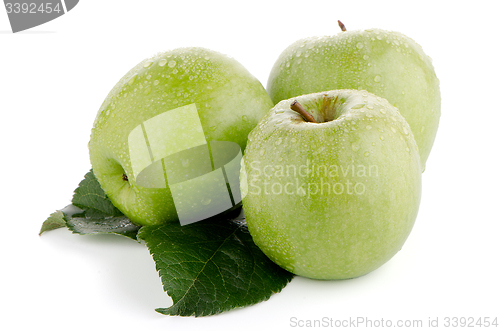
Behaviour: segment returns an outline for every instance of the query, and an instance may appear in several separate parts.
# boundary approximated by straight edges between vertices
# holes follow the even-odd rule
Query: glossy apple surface
[[[105,192],[113,203],[118,208],[135,223],[144,225],[175,221],[179,219],[172,196],[171,187],[165,184],[165,174],[198,162],[197,166],[213,166],[214,158],[204,146],[211,142],[232,142],[243,151],[246,145],[248,132],[254,128],[258,121],[272,106],[272,102],[260,82],[235,60],[225,55],[202,48],[181,48],[159,54],[138,64],[125,75],[111,91],[103,103],[95,120],[89,144],[90,158],[94,173]],[[194,185],[184,196],[192,196],[196,193],[200,198],[199,205],[213,204],[215,199],[203,198],[203,191]],[[184,159],[177,158],[168,164],[167,156],[179,155],[189,149],[191,153]],[[207,158],[205,163],[201,162],[202,156]],[[184,175],[177,173],[177,179]]]
[[[243,198],[243,206],[249,230],[255,242],[269,258],[282,267],[298,275],[318,279],[343,279],[356,277],[369,273],[385,263],[401,249],[413,226],[419,208],[421,189],[421,171],[418,150],[409,126],[397,110],[386,100],[365,91],[349,90],[322,92],[281,101],[264,117],[250,134],[246,152],[243,158],[240,178]],[[302,116],[289,108],[295,99],[315,118],[318,123],[306,122]]]
[[[303,94],[339,89],[349,89],[366,90],[387,100],[400,111],[410,125],[419,149],[423,170],[433,144],[439,124],[441,102],[439,84],[431,60],[417,43],[410,38],[400,33],[374,29],[361,31],[347,31],[331,36],[302,39],[289,46],[279,57],[271,71],[268,82],[267,89],[274,103]]]

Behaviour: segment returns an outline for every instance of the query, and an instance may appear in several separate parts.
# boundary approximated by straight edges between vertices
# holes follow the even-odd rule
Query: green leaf
[[[122,216],[123,214],[114,206],[105,193],[94,175],[91,169],[85,176],[83,180],[79,183],[79,187],[75,190],[72,201],[73,205],[85,210],[87,216],[95,216],[98,218],[104,216]]]
[[[102,214],[95,214],[92,209],[86,210],[82,210],[73,205],[71,205],[62,210],[65,213],[67,221],[66,222],[67,227],[74,233],[83,235],[92,234],[116,234],[125,236],[135,240],[137,240],[137,234],[141,226],[134,225],[126,216],[114,216]]]
[[[60,210],[53,213],[46,219],[42,225],[39,235],[40,235],[46,231],[48,231],[60,228],[66,226],[66,222],[64,218],[65,214]]]
[[[43,224],[40,234],[46,231],[61,227],[66,226],[74,233],[83,235],[90,234],[115,234],[122,235],[137,240],[137,234],[140,227],[134,224],[115,207],[106,195],[91,170],[85,176],[74,193],[73,197],[72,204],[59,211],[52,214]]]
[[[115,217],[103,219],[72,218],[68,220],[67,225],[70,230],[77,234],[117,234],[125,236],[135,240],[137,240],[137,233],[140,227],[132,223],[129,219],[124,216],[120,217]]]
[[[236,308],[251,305],[269,299],[272,294],[279,292],[291,281],[293,275],[278,266],[268,259],[254,243],[243,220],[231,220],[221,218],[207,220],[183,226],[177,223],[142,227],[138,234],[139,239],[145,242],[152,255],[163,284],[164,289],[173,300],[173,306],[155,309],[160,313],[168,315],[193,316],[204,316],[216,314]]]

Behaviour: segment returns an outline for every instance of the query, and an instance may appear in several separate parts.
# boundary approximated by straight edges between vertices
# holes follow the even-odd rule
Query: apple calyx
[[[126,174],[124,173],[123,172],[122,178],[124,181],[128,181],[128,178]]]
[[[290,106],[290,108],[298,113],[308,122],[317,123],[317,122],[312,115],[308,112],[303,107],[296,99]]]
[[[344,24],[339,20],[338,19],[338,24],[342,31],[345,32],[346,30],[346,28]]]

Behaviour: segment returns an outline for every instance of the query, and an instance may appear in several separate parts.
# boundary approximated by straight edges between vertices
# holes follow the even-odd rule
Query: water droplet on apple
[[[158,63],[159,66],[161,67],[165,66],[165,65],[167,62],[167,60],[165,59],[161,59]]]
[[[357,152],[360,148],[358,144],[357,143],[353,143],[352,142],[351,147],[354,152]]]
[[[276,145],[280,145],[282,141],[282,138],[281,137],[279,138],[278,139],[275,143]]]
[[[404,126],[403,129],[404,134],[407,135],[408,135],[409,132],[407,128]]]
[[[381,76],[380,75],[376,75],[373,80],[378,83],[379,82],[381,81]]]
[[[265,149],[261,149],[259,153],[260,156],[263,156],[265,153]]]
[[[370,110],[372,110],[374,108],[372,104],[368,104],[367,106],[366,104],[366,108]]]
[[[243,114],[242,119],[244,122],[248,122],[248,116],[244,115]]]
[[[363,57],[364,60],[368,60],[369,59],[369,55],[366,55],[366,53]]]
[[[145,68],[151,67],[150,66],[154,63],[152,61],[148,61],[142,66]]]
[[[149,95],[152,90],[152,89],[151,85],[149,85],[145,88],[144,93],[145,95]]]
[[[385,140],[385,137],[383,135],[380,135],[380,140],[383,140],[381,141]]]
[[[182,164],[184,167],[188,167],[189,165],[189,159],[184,159],[183,161],[182,159]]]
[[[379,109],[380,113],[385,114],[386,114],[386,110],[382,108]]]
[[[209,205],[211,203],[211,199],[209,198],[203,198],[201,201],[202,204],[205,205]]]
[[[295,138],[291,138],[291,140],[289,140],[293,143],[296,143],[297,141],[297,139]]]
[[[394,133],[396,133],[396,129],[393,127],[391,127],[391,131]]]
[[[357,104],[356,104],[351,107],[351,109],[359,109],[364,107],[365,105],[361,103]]]
[[[129,79],[128,84],[128,85],[132,85],[135,81],[137,77],[137,74],[135,74]]]
[[[368,157],[370,154],[367,150],[364,154],[365,157]]]
[[[358,42],[356,46],[358,49],[362,49],[364,47],[363,43],[359,42]]]
[[[176,63],[176,61],[174,60],[172,60],[168,62],[168,66],[171,68],[175,67]]]
[[[368,130],[369,130],[373,127],[371,125],[367,125],[366,128]]]

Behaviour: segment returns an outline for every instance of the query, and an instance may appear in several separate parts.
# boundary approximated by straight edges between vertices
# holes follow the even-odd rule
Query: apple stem
[[[341,30],[345,32],[346,30],[346,28],[344,24],[339,20],[338,19],[338,24],[341,29]]]
[[[308,112],[303,107],[296,99],[290,106],[290,108],[298,113],[308,122],[317,123],[317,122],[312,115]]]
[[[123,172],[122,178],[124,181],[128,181],[128,178],[126,174],[124,173]]]

